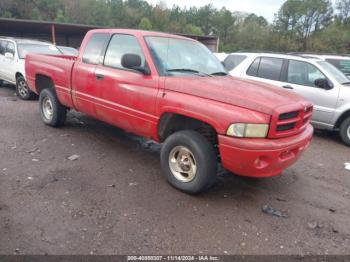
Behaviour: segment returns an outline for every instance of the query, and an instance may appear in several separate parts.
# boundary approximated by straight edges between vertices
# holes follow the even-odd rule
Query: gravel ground
[[[21,101],[13,95],[14,89],[8,86],[0,89],[0,254],[207,254],[349,254],[350,238],[349,216],[350,212],[350,172],[344,169],[344,162],[350,162],[350,149],[342,144],[336,135],[317,132],[310,148],[297,163],[278,177],[258,180],[239,177],[225,173],[219,174],[216,186],[208,192],[199,196],[189,196],[174,189],[167,183],[160,170],[159,159],[159,146],[77,113],[70,112],[66,127],[55,129],[45,126],[40,120],[37,101]],[[261,211],[266,204],[288,217],[271,216]],[[77,155],[73,161],[67,158]]]

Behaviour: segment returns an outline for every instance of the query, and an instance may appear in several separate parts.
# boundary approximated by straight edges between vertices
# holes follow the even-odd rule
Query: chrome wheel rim
[[[350,126],[349,124],[347,131],[347,136],[350,140]]]
[[[52,102],[49,97],[45,97],[42,102],[42,111],[44,116],[46,120],[51,120],[53,115],[53,106]]]
[[[197,169],[196,161],[194,157],[192,152],[187,148],[183,146],[176,146],[176,147],[172,149],[169,155],[169,166],[172,173],[177,180],[187,183],[192,181],[195,178]]]
[[[18,92],[21,97],[25,97],[27,96],[29,91],[28,90],[27,86],[24,80],[20,80],[18,83]]]

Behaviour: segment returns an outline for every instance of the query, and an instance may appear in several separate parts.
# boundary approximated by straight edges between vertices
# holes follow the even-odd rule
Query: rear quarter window
[[[109,38],[109,34],[107,33],[96,33],[91,36],[87,45],[85,48],[84,53],[82,59],[84,63],[92,64],[96,65],[100,63],[102,59],[102,53],[106,46],[107,42]]]
[[[260,61],[260,63],[257,76],[262,78],[279,81],[280,77],[283,63],[283,59],[278,58],[262,57]]]
[[[247,75],[253,76],[266,79],[272,80],[279,81],[281,77],[281,73],[283,64],[283,59],[281,58],[265,57],[260,57],[256,58],[247,71]]]
[[[259,57],[260,58],[256,58],[253,63],[252,63],[247,71],[247,75],[253,76],[257,76],[259,68],[261,58]]]
[[[229,55],[224,61],[223,63],[225,67],[228,71],[231,71],[244,61],[247,57],[248,56],[242,55]]]

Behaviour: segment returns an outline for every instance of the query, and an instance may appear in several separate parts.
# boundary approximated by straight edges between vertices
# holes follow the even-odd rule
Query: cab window
[[[109,44],[105,55],[104,64],[106,66],[121,69],[128,69],[123,67],[121,63],[122,57],[126,54],[135,54],[141,56],[141,67],[145,67],[145,58],[142,51],[141,47],[136,37],[131,35],[121,34],[115,34],[112,38]]]
[[[313,65],[306,62],[294,60],[289,60],[288,71],[287,82],[294,84],[306,86],[315,87],[315,80],[320,79],[326,79],[326,77],[318,68]]]

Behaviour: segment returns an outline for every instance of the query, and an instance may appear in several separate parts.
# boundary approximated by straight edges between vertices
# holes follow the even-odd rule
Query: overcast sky
[[[217,8],[224,7],[232,11],[241,11],[250,13],[254,13],[258,15],[264,16],[268,21],[272,22],[274,18],[274,15],[285,1],[286,0],[217,0],[213,1],[207,0],[161,0],[170,8],[175,4],[181,7],[189,7],[194,6],[198,7],[206,5],[211,3]],[[154,5],[160,2],[158,0],[146,0],[150,3]]]

